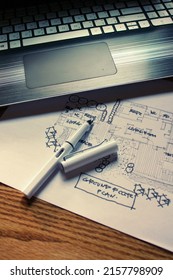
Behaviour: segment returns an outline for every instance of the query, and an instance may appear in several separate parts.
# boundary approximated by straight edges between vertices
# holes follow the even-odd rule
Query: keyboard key
[[[83,14],[88,14],[92,12],[92,11],[90,7],[85,7],[81,8],[82,15]]]
[[[74,16],[75,21],[78,22],[85,21],[85,19],[84,15],[76,15],[78,16]]]
[[[30,30],[25,31],[21,32],[21,37],[24,38],[32,37],[32,31]]]
[[[94,12],[99,12],[103,11],[103,9],[101,5],[95,5],[97,6],[93,6],[92,8]]]
[[[114,26],[117,32],[118,31],[119,32],[120,31],[124,31],[128,29],[126,28],[125,24],[118,24],[114,25]]]
[[[91,14],[86,14],[87,21],[88,20],[92,20],[97,19],[97,17],[96,13],[89,13]]]
[[[15,25],[14,28],[14,29],[16,32],[25,30],[25,25],[23,24],[17,24],[19,25]]]
[[[36,22],[30,22],[32,23],[27,23],[26,26],[28,30],[31,29],[37,29],[37,27],[38,27]]]
[[[54,12],[49,12],[49,14],[48,12],[46,16],[47,18],[48,19],[52,19],[56,18],[56,13]]]
[[[155,10],[163,10],[164,9],[164,5],[162,4],[156,4],[155,5],[154,4]]]
[[[104,9],[107,11],[113,10],[114,8],[113,4],[104,4]]]
[[[74,21],[72,17],[65,17],[62,19],[64,24],[67,24],[75,22]]]
[[[126,27],[135,26],[138,24],[135,22],[130,22],[126,24],[128,26]]]
[[[52,34],[57,33],[57,29],[56,26],[50,26],[52,27],[47,27],[46,30],[47,35],[48,34]]]
[[[127,1],[127,6],[130,7],[135,7],[139,5],[138,1]]]
[[[7,27],[2,27],[2,33],[4,34],[8,33],[12,33],[13,31],[13,27],[11,26],[5,26]]]
[[[10,48],[17,48],[21,47],[21,43],[20,40],[15,40],[17,41],[11,41],[10,44]]]
[[[0,42],[3,42],[7,41],[7,35],[6,34],[4,35],[0,35]]]
[[[173,20],[169,17],[164,18],[152,19],[151,21],[154,26],[159,26],[168,24],[172,24],[173,22]]]
[[[109,23],[111,25],[112,24],[116,24],[117,23],[117,19],[114,17],[110,17],[112,18],[107,18],[106,20],[108,25]]]
[[[99,26],[104,26],[106,24],[104,19],[98,19],[100,20],[96,20],[94,21],[96,26],[98,27]]]
[[[161,17],[165,17],[169,16],[168,12],[165,10],[161,10],[163,11],[158,11],[159,16]]]
[[[60,32],[66,32],[70,30],[69,26],[67,25],[62,25],[58,26],[59,33]]]
[[[147,16],[151,19],[159,17],[158,16],[156,12],[150,12],[148,14],[147,12]]]
[[[134,14],[142,12],[142,9],[139,7],[134,7],[132,8],[127,8],[121,9],[122,14],[125,15]]]
[[[79,15],[80,14],[80,10],[76,8],[77,9],[70,9],[69,13],[70,13],[71,16]]]
[[[118,9],[125,8],[125,6],[126,4],[122,2],[118,2],[120,3],[115,3],[115,7]]]
[[[155,10],[154,9],[153,6],[149,5],[145,6],[143,8],[146,12],[150,12]]]
[[[33,22],[34,18],[33,20],[33,16],[27,16],[23,17],[23,22],[26,23]]]
[[[16,40],[20,39],[20,33],[18,32],[14,32],[16,33],[10,33],[9,36],[9,40]]]
[[[86,21],[82,23],[84,28],[90,28],[94,26],[93,21]]]
[[[110,11],[109,12],[111,17],[115,17],[120,15],[120,12],[117,10],[112,10]]]
[[[146,19],[146,16],[142,13],[138,14],[130,15],[126,16],[122,16],[118,17],[118,18],[121,24],[122,23],[133,21],[143,20]]]
[[[38,28],[40,29],[35,29],[34,32],[34,36],[41,36],[45,34],[45,32],[43,28]]]
[[[173,7],[173,2],[171,3],[165,3],[166,8],[168,9],[172,9]]]
[[[80,30],[67,32],[55,34],[42,36],[38,37],[23,39],[23,45],[26,46],[39,44],[44,43],[56,41],[60,41],[63,40],[76,38],[81,37],[86,37],[90,35],[88,30],[86,29],[82,30]]]
[[[107,18],[109,17],[108,13],[104,11],[105,12],[98,12],[98,18],[102,19]]]
[[[65,11],[59,11],[58,14],[59,17],[67,17],[68,16],[68,12],[64,10]]]
[[[139,28],[137,25],[132,25],[134,26],[128,26],[128,29],[131,30],[135,30]]]
[[[40,21],[45,20],[45,15],[43,14],[37,14],[39,15],[35,15],[35,19],[36,21]]]
[[[81,23],[73,23],[71,24],[70,25],[71,29],[73,30],[77,30],[82,29]]]
[[[51,21],[50,21],[52,26],[59,25],[61,24],[61,20],[58,18],[54,18],[56,19],[51,19]]]
[[[91,28],[90,30],[92,35],[97,35],[102,34],[102,31],[100,27],[94,27],[96,28]]]
[[[150,23],[146,20],[142,21],[140,21],[138,22],[140,27],[142,28],[146,28],[150,26]]]
[[[3,42],[5,43],[0,43],[0,51],[7,50],[8,49],[8,45],[7,42]]]
[[[42,20],[44,21],[39,21],[38,24],[40,28],[44,27],[48,27],[49,25],[49,21],[47,20]]]
[[[115,31],[114,30],[113,26],[109,25],[110,26],[103,26],[103,32],[107,34],[107,33],[111,33]]]

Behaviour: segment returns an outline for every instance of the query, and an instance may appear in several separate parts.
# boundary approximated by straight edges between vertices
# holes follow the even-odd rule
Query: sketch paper
[[[90,133],[82,139],[77,147],[78,150],[85,149],[101,143],[104,139],[116,141],[119,147],[118,156],[115,160],[111,155],[99,160],[91,165],[67,174],[57,170],[50,179],[36,195],[46,201],[98,222],[169,250],[173,252],[173,127],[173,92],[125,100],[115,99],[109,102],[101,97],[92,95],[78,94],[64,97],[59,104],[53,100],[41,102],[39,113],[34,113],[37,109],[32,107],[32,103],[23,105],[16,105],[9,108],[0,123],[0,152],[1,156],[0,169],[0,181],[19,190],[23,191],[32,178],[44,164],[60,147],[65,140],[87,119],[94,119],[94,125]]]

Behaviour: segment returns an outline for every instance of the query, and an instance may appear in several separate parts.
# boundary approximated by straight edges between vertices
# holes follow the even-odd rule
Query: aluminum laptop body
[[[53,0],[45,4],[42,0],[39,8],[35,8],[36,2],[24,5],[20,8],[16,5],[0,11],[0,106],[58,96],[79,92],[96,90],[121,85],[134,83],[173,76],[173,2],[169,0],[109,1],[98,0],[70,1],[59,1]]]

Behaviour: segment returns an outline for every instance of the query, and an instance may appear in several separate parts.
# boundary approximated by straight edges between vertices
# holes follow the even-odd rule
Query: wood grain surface
[[[114,259],[121,260],[147,259],[148,260],[169,259],[173,260],[173,253],[157,247],[132,237],[120,232],[94,222],[90,220],[35,198],[29,201],[25,198],[21,192],[0,183],[0,260],[19,260],[26,259],[47,260],[51,259],[64,260],[110,260]]]

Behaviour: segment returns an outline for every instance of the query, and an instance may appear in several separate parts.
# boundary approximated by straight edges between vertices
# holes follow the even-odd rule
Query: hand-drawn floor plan
[[[162,207],[170,204],[170,200],[163,192],[173,192],[173,113],[164,111],[159,109],[139,104],[129,101],[124,101],[116,100],[116,102],[109,104],[102,104],[86,98],[82,98],[77,95],[71,95],[66,104],[66,110],[61,113],[55,123],[46,129],[45,133],[46,137],[46,146],[52,148],[56,152],[61,145],[78,126],[86,119],[94,119],[94,126],[91,132],[88,136],[80,141],[81,148],[88,148],[100,143],[105,139],[110,140],[116,140],[119,148],[118,155],[118,160],[112,160],[110,155],[100,160],[92,173],[93,178],[100,180],[105,181],[110,184],[114,184],[118,175],[122,175],[127,180],[133,184],[128,184],[129,198],[130,203],[127,207],[133,208],[136,196],[145,196],[147,200],[156,199],[157,205]],[[115,189],[115,186],[109,184],[109,190]],[[122,185],[117,188],[126,188]],[[110,194],[107,194],[111,200]],[[120,198],[120,204],[123,203]],[[81,174],[80,179],[84,176]],[[98,189],[96,194],[99,195]],[[75,187],[79,187],[78,183]]]

